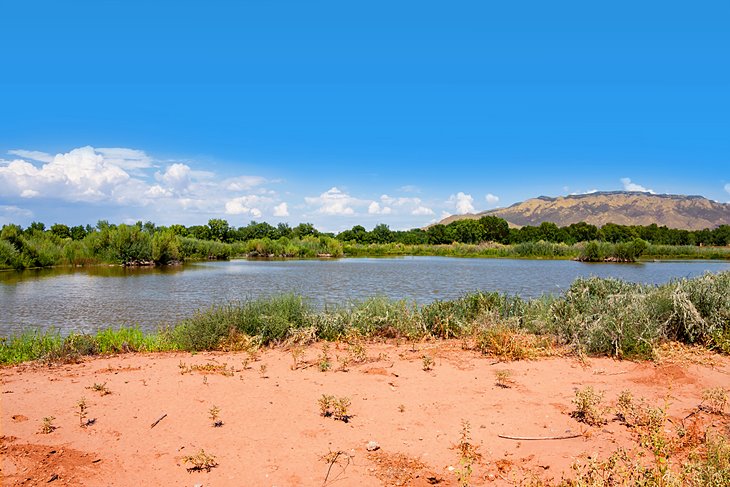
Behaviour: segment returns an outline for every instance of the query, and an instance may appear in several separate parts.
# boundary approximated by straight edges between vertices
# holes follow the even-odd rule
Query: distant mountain
[[[518,227],[529,225],[536,226],[543,222],[552,222],[560,226],[564,226],[583,221],[600,227],[608,222],[624,225],[656,225],[691,230],[698,230],[730,223],[730,204],[719,203],[700,196],[671,195],[636,192],[615,191],[563,196],[554,198],[542,196],[517,203],[509,207],[490,210],[475,214],[455,215],[438,222],[444,225],[459,219],[477,219],[487,215],[493,215],[505,219],[511,226]]]

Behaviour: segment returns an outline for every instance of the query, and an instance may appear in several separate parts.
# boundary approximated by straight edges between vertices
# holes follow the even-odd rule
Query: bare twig
[[[164,413],[164,414],[151,424],[150,428],[154,428],[159,422],[167,416],[167,413]]]
[[[552,440],[558,440],[578,438],[584,435],[580,434],[581,433],[577,434],[558,436],[537,437],[529,436],[525,437],[521,436],[517,436],[505,435],[499,434],[498,437],[505,439],[524,441]]]

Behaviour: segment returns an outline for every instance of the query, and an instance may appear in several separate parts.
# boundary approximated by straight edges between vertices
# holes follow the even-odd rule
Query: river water
[[[331,260],[304,260],[270,261],[241,260],[196,263],[170,268],[126,268],[101,266],[84,269],[51,269],[16,272],[0,272],[0,337],[16,334],[24,330],[57,328],[63,332],[76,331],[90,332],[109,326],[138,325],[144,329],[153,329],[162,324],[169,324],[191,315],[195,310],[215,304],[285,293],[296,293],[311,299],[315,305],[340,305],[378,295],[424,303],[439,299],[453,299],[473,290],[498,291],[527,298],[563,292],[578,276],[615,277],[634,282],[657,284],[678,278],[730,270],[730,262],[706,261],[669,261],[632,264],[593,264],[559,260],[468,259],[438,257],[405,257],[401,258],[354,258]]]

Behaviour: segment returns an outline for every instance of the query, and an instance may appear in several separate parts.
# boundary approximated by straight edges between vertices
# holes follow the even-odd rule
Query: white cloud
[[[354,215],[355,213],[353,206],[359,206],[368,203],[357,199],[342,191],[336,187],[333,187],[316,197],[305,197],[305,202],[309,205],[318,206],[317,212],[322,214],[331,215]]]
[[[726,192],[730,193],[730,183],[726,184],[725,184],[724,188]]]
[[[33,212],[29,210],[10,205],[0,205],[0,225],[12,223],[16,223],[20,219],[29,219],[33,217]]]
[[[442,220],[451,216],[452,216],[452,214],[448,212],[444,211],[442,211],[440,220]]]
[[[499,202],[499,197],[493,194],[489,193],[485,196],[485,200],[486,199],[488,205],[493,205]]]
[[[265,178],[257,176],[241,176],[233,178],[224,181],[224,185],[227,190],[232,191],[247,191],[266,182]]]
[[[158,172],[155,174],[155,178],[177,192],[181,193],[188,189],[191,183],[191,168],[185,164],[179,163],[175,163],[167,167],[164,173]]]
[[[4,194],[26,197],[42,196],[49,198],[59,198],[71,201],[99,201],[112,194],[114,188],[130,180],[130,175],[117,165],[105,161],[103,156],[90,147],[82,147],[63,154],[56,155],[51,162],[43,164],[40,168],[24,160],[14,160],[4,167],[0,167],[0,188]]]
[[[368,209],[368,214],[380,214],[387,215],[392,213],[392,208],[385,206],[381,207],[380,203],[374,201],[369,204]]]
[[[400,191],[407,193],[419,193],[422,191],[417,186],[413,185],[404,185],[399,188]]]
[[[433,210],[427,207],[423,206],[419,206],[410,212],[412,213],[410,214],[417,216],[426,216],[433,215],[435,214]]]
[[[225,210],[226,214],[235,215],[247,214],[258,218],[263,214],[258,207],[262,203],[266,203],[266,198],[263,198],[257,195],[246,195],[229,200],[225,204]]]
[[[115,165],[126,170],[131,170],[148,168],[152,166],[152,158],[143,151],[134,149],[124,148],[97,148],[96,151],[102,155],[107,163]]]
[[[621,178],[622,185],[625,191],[639,192],[647,192],[652,194],[656,193],[651,189],[646,188],[636,183],[632,182],[630,178]]]
[[[449,202],[456,208],[456,214],[474,213],[475,209],[473,205],[473,198],[471,195],[460,192],[455,195],[451,195],[449,198]]]
[[[53,155],[44,152],[38,151],[33,151],[20,149],[7,151],[9,154],[16,155],[22,158],[42,162],[49,163],[53,161]]]
[[[274,206],[273,211],[273,216],[278,217],[285,217],[289,216],[288,206],[286,202],[283,202],[278,205]]]
[[[268,181],[258,176],[241,175],[220,181],[214,173],[197,169],[186,163],[170,162],[163,165],[141,150],[118,148],[106,148],[98,149],[88,146],[52,156],[43,152],[15,149],[12,154],[21,158],[10,161],[0,160],[0,193],[5,201],[43,199],[78,204],[91,203],[125,208],[121,220],[131,215],[139,215],[139,219],[152,219],[161,224],[194,222],[221,215],[224,211],[230,214],[247,214],[257,218],[270,209],[278,198],[276,192],[260,186]],[[241,195],[241,191],[256,187],[257,195]],[[288,208],[282,206],[279,211],[285,210],[288,214]]]

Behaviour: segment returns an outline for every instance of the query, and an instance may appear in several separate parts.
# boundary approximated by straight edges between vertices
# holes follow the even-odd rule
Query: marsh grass
[[[730,271],[687,279],[679,279],[659,286],[635,284],[615,279],[579,278],[561,295],[527,300],[498,293],[474,292],[453,300],[439,300],[423,305],[378,297],[344,306],[316,309],[304,298],[292,294],[215,306],[198,312],[174,326],[147,333],[135,328],[106,329],[90,335],[73,333],[65,337],[56,331],[28,332],[0,341],[0,363],[8,364],[40,359],[56,362],[77,361],[89,355],[138,351],[199,350],[255,351],[264,346],[280,345],[294,347],[317,340],[343,341],[348,349],[347,364],[366,361],[365,341],[393,339],[415,343],[427,339],[461,339],[487,354],[506,359],[519,359],[559,354],[569,351],[576,354],[605,355],[618,358],[654,359],[663,343],[672,342],[700,346],[723,353],[730,353]]]

